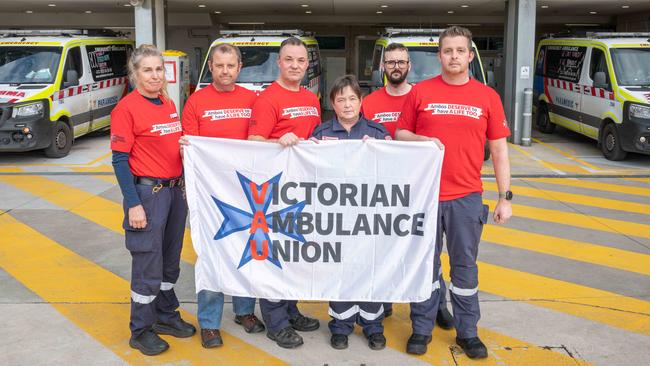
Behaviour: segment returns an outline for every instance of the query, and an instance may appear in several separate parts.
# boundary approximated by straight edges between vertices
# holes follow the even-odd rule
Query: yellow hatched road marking
[[[119,234],[125,233],[122,227],[123,210],[121,205],[112,201],[69,186],[59,182],[38,176],[0,176],[0,181],[9,184],[60,207]],[[181,255],[182,259],[189,263],[196,263],[196,254],[193,249],[189,230],[186,229],[184,235],[184,243]]]
[[[650,215],[650,205],[619,200],[610,199],[578,194],[560,192],[556,191],[529,187],[518,185],[512,185],[513,192],[518,195],[570,203],[614,210]],[[495,182],[483,182],[483,186],[487,189],[494,191],[499,191]]]
[[[115,176],[113,175],[94,175],[93,178],[97,179],[110,183],[114,185],[117,185],[117,180]]]
[[[560,312],[636,333],[650,335],[650,302],[644,301],[610,292],[507,268],[478,261],[479,271],[479,290],[510,299],[523,301]],[[445,273],[449,273],[449,259],[447,253],[442,253],[441,258],[445,269]]]
[[[603,291],[590,289],[586,287],[565,282],[532,275],[489,264],[481,264],[492,269],[492,277],[489,281],[503,283],[509,285],[512,290],[507,294],[498,287],[494,289],[482,286],[482,290],[502,296],[517,299],[522,298],[526,299],[539,297],[526,295],[526,290],[529,285],[512,276],[522,275],[534,283],[533,279],[539,278],[538,282],[550,288],[573,289],[578,289],[575,296],[569,296],[569,289],[558,297],[574,298],[591,297],[589,304],[593,303],[597,306],[626,309],[626,307],[631,308],[638,313],[650,313],[650,309],[646,310],[643,306],[649,306],[645,302]],[[106,209],[106,205],[117,204],[97,196],[91,207],[87,198],[78,206],[69,210],[103,226],[108,227],[106,223],[111,221],[121,223],[121,208]],[[0,177],[0,182],[8,178],[14,179],[10,183],[33,194],[32,189],[39,191],[40,187],[45,186],[56,187],[55,191],[40,195],[47,199],[52,198],[52,203],[56,204],[58,196],[67,196],[75,192],[91,196],[87,193],[57,182],[38,177],[27,177],[30,179],[39,178],[43,180],[35,183],[37,187],[31,187],[27,182],[15,181],[22,177],[10,176],[8,177]],[[617,312],[613,315],[608,313],[606,308],[595,311],[597,315],[588,318],[616,326],[636,328],[627,313]],[[562,306],[556,306],[557,310],[580,316],[580,305],[566,305],[566,312]],[[189,245],[184,247],[184,251],[189,247],[192,257],[184,260],[190,263],[195,263],[196,255]],[[92,215],[93,210],[100,210],[104,210],[102,215]],[[61,203],[70,206],[70,202],[60,197]],[[603,304],[598,305],[599,297],[606,297]],[[552,299],[552,291],[546,294],[545,299]],[[546,210],[560,215],[561,211]],[[611,301],[609,297],[616,297],[616,301]],[[516,215],[520,214],[519,210],[515,207]],[[585,215],[579,215],[581,219],[585,220]],[[650,231],[646,230],[646,235],[650,236]],[[590,296],[583,296],[584,292]]]
[[[0,216],[0,230],[4,233],[0,240],[0,264],[9,274],[47,302],[73,323],[129,363],[162,365],[167,364],[213,364],[218,356],[219,364],[236,365],[285,365],[283,361],[229,334],[222,332],[226,346],[219,350],[218,355],[212,350],[205,350],[200,343],[200,336],[196,335],[186,339],[178,339],[171,337],[164,337],[170,344],[171,350],[153,358],[141,355],[139,351],[131,349],[128,344],[129,334],[128,327],[130,307],[129,302],[129,282],[123,279],[53,241],[7,214]],[[181,309],[182,317],[196,324],[196,318]],[[250,355],[242,358],[242,354]]]
[[[538,139],[534,138],[532,138],[533,141],[547,148],[552,150],[573,161],[588,168],[589,169],[598,171],[601,170],[601,169],[576,157],[573,155],[559,149]]]
[[[24,170],[20,168],[16,167],[0,167],[0,172],[7,173],[24,172]]]
[[[494,225],[485,225],[483,231],[482,240],[497,244],[513,247],[574,260],[642,274],[650,276],[650,255],[623,250],[589,243],[522,231]]]
[[[568,178],[527,178],[524,180],[528,181],[575,187],[603,191],[612,192],[635,195],[646,196],[650,197],[650,188],[644,188],[625,185],[619,185],[615,184],[598,182]]]
[[[627,221],[606,218],[578,213],[573,213],[556,210],[540,208],[525,205],[513,204],[512,207],[514,216],[555,223],[576,227],[638,237],[645,238],[650,238],[650,225],[627,222]],[[496,205],[498,201],[492,200],[484,199],[484,203],[490,205],[493,209]]]
[[[561,170],[550,163],[540,159],[534,156],[525,150],[524,148],[514,144],[510,144],[508,145],[514,148],[514,149],[527,157],[532,160],[537,162],[546,168],[559,174],[560,174],[564,175],[565,173]]]
[[[650,183],[650,178],[624,178],[625,180],[641,182],[646,182]]]
[[[427,348],[427,353],[416,358],[433,365],[554,365],[590,365],[586,362],[572,358],[567,355],[556,352],[552,352],[526,342],[483,328],[479,328],[479,335],[488,349],[488,358],[481,360],[472,360],[465,356],[459,347],[455,345],[455,332],[436,328],[433,333],[432,341]],[[401,352],[405,352],[406,343],[412,331],[408,304],[393,304],[394,315],[384,321],[384,331],[387,341],[387,346]],[[301,302],[300,308],[311,315],[325,321],[330,319],[327,313],[327,303]],[[355,327],[356,332],[351,337],[363,337],[360,331],[360,327]]]

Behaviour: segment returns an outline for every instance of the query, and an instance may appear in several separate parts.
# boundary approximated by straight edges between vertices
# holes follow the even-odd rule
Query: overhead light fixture
[[[47,5],[49,6],[47,7],[56,7],[56,4],[51,3]]]
[[[630,6],[628,5],[622,5],[621,8],[626,9],[630,8]]]
[[[542,10],[543,9],[545,9],[549,8],[549,5],[541,5]]]
[[[30,14],[34,13],[33,12],[32,10],[26,10],[25,13]]]
[[[459,7],[463,8],[467,8],[470,6],[468,5],[464,4]]]
[[[199,4],[198,7],[200,8],[204,8],[207,6],[204,4]]]
[[[215,14],[221,14],[221,11],[214,11]]]
[[[123,4],[124,7],[131,7],[131,4],[130,4],[126,3],[128,4]]]
[[[304,12],[307,14],[311,14],[313,12],[309,10],[308,10]]]
[[[382,5],[379,7],[384,8],[388,8],[388,5]]]
[[[383,14],[383,12],[381,11],[376,11],[376,14]]]
[[[85,13],[88,14],[92,13],[92,11],[90,10],[86,10]]]
[[[310,6],[307,4],[301,4],[301,7],[306,8]]]
[[[454,14],[454,11],[452,10],[446,12],[449,14]]]
[[[593,15],[598,13],[595,11],[591,11],[588,13]]]

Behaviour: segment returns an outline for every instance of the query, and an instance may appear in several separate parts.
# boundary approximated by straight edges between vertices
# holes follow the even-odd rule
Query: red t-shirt
[[[192,135],[238,139],[248,139],[248,128],[252,107],[256,98],[255,92],[236,85],[234,90],[230,92],[220,92],[212,84],[192,94],[187,101],[183,110],[182,119],[183,134]]]
[[[388,131],[393,139],[394,139],[397,122],[402,110],[402,108],[407,96],[410,92],[400,96],[393,96],[388,94],[385,87],[380,88],[363,99],[361,113],[368,119],[382,124]]]
[[[473,79],[463,85],[451,85],[444,82],[441,76],[423,81],[415,85],[405,102],[402,113],[396,127],[410,131],[419,135],[438,138],[445,146],[440,189],[440,201],[446,201],[462,197],[475,192],[482,192],[481,171],[486,139],[496,140],[510,135],[500,97],[493,89]]]
[[[182,168],[179,145],[178,141],[182,133],[181,123],[173,101],[162,98],[163,104],[157,106],[143,97],[138,91],[134,90],[120,101],[111,113],[111,150],[129,153],[129,163],[132,173],[136,176],[140,176],[156,178],[174,178],[182,175]]]
[[[274,82],[261,93],[254,105],[250,122],[248,134],[261,136],[267,139],[278,139],[286,133],[292,132],[300,138],[307,139],[311,136],[313,130],[320,122],[320,104],[316,95],[310,91],[301,87],[299,91],[288,90]]]

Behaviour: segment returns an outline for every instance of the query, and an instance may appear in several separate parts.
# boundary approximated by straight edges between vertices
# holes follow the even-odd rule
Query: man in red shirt
[[[224,43],[211,48],[208,65],[212,75],[212,83],[206,87],[192,94],[185,105],[182,116],[183,135],[191,135],[237,139],[248,139],[248,128],[252,107],[256,98],[256,93],[235,84],[242,67],[241,54],[238,47]],[[202,344],[206,349],[223,345],[220,329],[224,303],[224,293],[207,290],[201,290],[197,296],[197,315],[201,331]],[[232,296],[233,308],[236,315],[235,322],[242,325],[248,334],[262,332],[265,328],[261,321],[254,315],[255,298]]]
[[[411,84],[407,82],[407,77],[411,67],[408,50],[402,43],[391,43],[384,49],[383,72],[388,83],[383,87],[372,93],[363,99],[362,108],[362,114],[368,119],[381,124],[386,127],[392,138],[395,138],[395,132],[397,125],[397,121],[400,115],[405,101],[412,88]],[[446,306],[446,286],[441,273],[440,278],[440,302],[436,317],[436,322],[442,329],[451,329],[453,325],[453,319]],[[384,303],[385,317],[392,316],[392,303]]]
[[[249,128],[249,140],[278,142],[286,147],[297,144],[301,140],[309,139],[314,129],[320,122],[320,104],[318,98],[311,92],[300,85],[309,63],[306,45],[299,38],[291,37],[282,42],[279,52],[278,64],[280,73],[276,81],[263,91],[257,99],[253,107]],[[275,341],[282,348],[294,348],[303,344],[303,338],[294,331],[312,331],[319,328],[319,320],[303,316],[298,310],[296,301],[269,299],[260,299],[260,306],[263,318],[268,330],[267,337]]]
[[[506,138],[510,134],[500,98],[494,90],[469,77],[469,64],[473,58],[471,32],[464,28],[452,25],[439,36],[439,56],[442,68],[442,75],[419,83],[414,86],[406,101],[398,123],[396,135],[399,140],[415,141],[432,140],[445,150],[441,176],[433,286],[432,297],[424,302],[410,304],[413,333],[407,342],[407,352],[415,354],[425,354],[429,342],[440,295],[438,278],[443,233],[445,234],[451,269],[451,281],[450,288],[455,327],[457,331],[456,342],[470,358],[487,358],[487,349],[477,336],[477,325],[480,315],[478,296],[478,271],[476,262],[482,229],[488,218],[489,207],[482,203],[481,169],[483,161],[485,140],[488,139],[499,193],[499,200],[493,214],[494,223],[503,224],[512,216],[510,182],[510,170]]]

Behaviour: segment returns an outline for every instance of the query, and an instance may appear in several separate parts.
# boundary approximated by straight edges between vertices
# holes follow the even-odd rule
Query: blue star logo
[[[291,223],[284,228],[280,227],[277,233],[283,234],[302,243],[306,242],[304,236],[297,232],[298,225],[297,221],[299,215],[305,207],[305,201],[299,202],[281,210],[266,214],[282,173],[278,174],[267,181],[259,185],[237,172],[238,178],[250,207],[250,212],[238,208],[219,200],[213,196],[211,196],[224,218],[223,222],[213,240],[218,240],[238,231],[249,230],[250,235],[239,263],[238,270],[253,259],[260,260],[268,260],[279,268],[283,268],[278,258],[273,257],[272,242],[269,236],[269,231],[274,229],[272,224],[274,217],[285,223],[288,215],[292,215]]]

